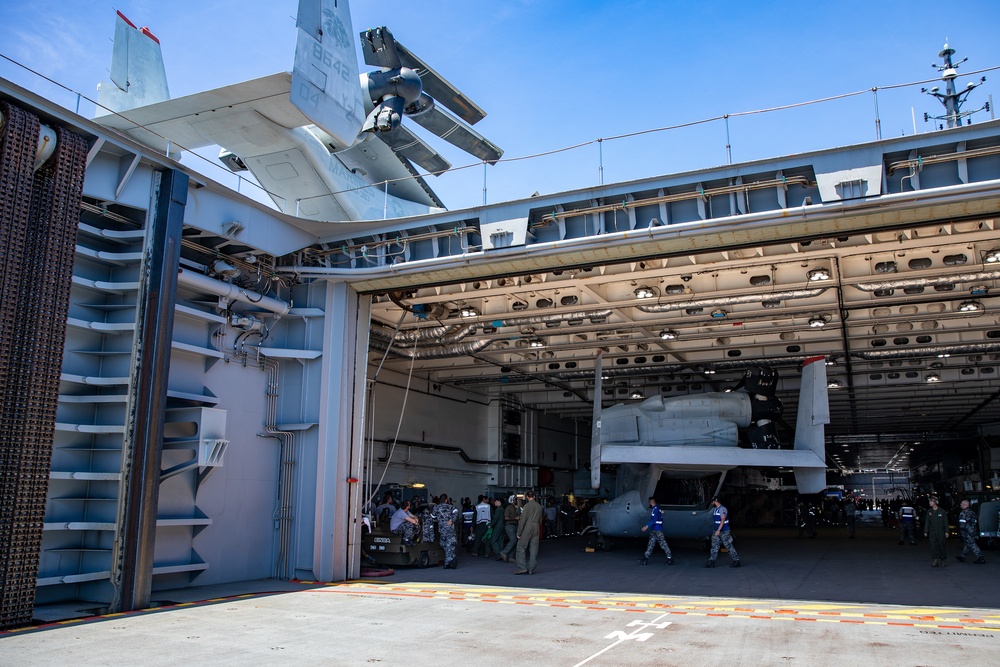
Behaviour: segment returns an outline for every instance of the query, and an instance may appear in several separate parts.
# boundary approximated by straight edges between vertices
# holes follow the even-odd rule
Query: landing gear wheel
[[[427,551],[420,552],[417,562],[417,568],[427,568],[430,564],[430,560],[429,555]]]

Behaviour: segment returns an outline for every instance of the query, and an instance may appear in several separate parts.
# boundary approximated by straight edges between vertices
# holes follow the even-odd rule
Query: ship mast
[[[948,128],[960,126],[963,118],[970,116],[980,110],[990,110],[988,102],[981,108],[963,112],[961,108],[969,94],[986,80],[984,75],[978,83],[969,82],[960,93],[956,88],[957,70],[960,65],[966,62],[969,58],[964,58],[956,63],[951,60],[956,51],[945,44],[937,56],[943,60],[942,64],[934,63],[930,65],[943,74],[941,78],[945,85],[945,92],[941,93],[939,87],[935,86],[929,90],[921,87],[921,91],[938,99],[945,108],[946,113],[941,116],[931,116],[925,112],[924,117],[925,122],[932,120],[945,120]]]

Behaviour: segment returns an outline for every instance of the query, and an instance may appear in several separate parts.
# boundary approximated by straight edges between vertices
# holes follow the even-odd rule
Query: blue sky
[[[505,158],[517,158],[624,134],[937,77],[931,65],[946,39],[968,61],[959,73],[1000,66],[1000,1],[976,0],[951,4],[921,0],[873,2],[723,2],[556,0],[350,0],[355,30],[382,25],[489,113],[475,128],[505,150]],[[296,0],[255,1],[121,0],[115,5],[85,0],[0,2],[0,53],[92,98],[98,81],[108,75],[115,8],[154,33],[162,43],[171,95],[175,97],[290,69],[294,47]],[[725,123],[716,121],[688,128],[587,145],[549,157],[474,167],[429,180],[449,208],[474,206],[483,202],[484,170],[489,202],[599,185],[601,158],[605,183],[726,164]],[[874,95],[868,94],[797,109],[729,119],[732,159],[738,162],[873,140],[875,135]],[[915,114],[919,133],[933,129],[922,121],[923,112],[941,113],[942,107],[915,87],[878,91],[882,137],[912,134]],[[73,109],[76,97],[0,59],[0,75]],[[1000,104],[999,69],[972,95],[969,107],[979,107],[991,95]],[[457,167],[475,161],[433,137],[428,141]],[[203,162],[184,160],[194,168],[222,181],[226,175]],[[83,103],[81,113],[92,116],[92,107]],[[982,112],[972,122],[990,118]]]

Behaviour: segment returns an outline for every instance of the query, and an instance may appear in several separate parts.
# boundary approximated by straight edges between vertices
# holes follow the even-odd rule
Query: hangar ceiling
[[[402,290],[373,295],[372,356],[380,360],[390,350],[384,366],[425,379],[429,388],[451,384],[491,396],[513,396],[527,407],[568,417],[590,418],[595,352],[604,351],[604,404],[723,390],[737,384],[748,366],[769,365],[780,370],[779,397],[785,405],[783,439],[790,440],[795,418],[799,365],[807,356],[826,355],[832,423],[827,427],[829,464],[844,469],[908,468],[930,444],[977,438],[976,427],[1000,420],[1000,323],[996,309],[1000,245],[994,217],[930,223],[880,231],[611,264],[562,268],[550,271]]]

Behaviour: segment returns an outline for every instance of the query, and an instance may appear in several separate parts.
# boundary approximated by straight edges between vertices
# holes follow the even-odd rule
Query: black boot
[[[738,558],[731,563],[730,567],[733,568],[737,568],[741,566],[741,562]]]
[[[965,562],[966,558],[962,555],[958,555],[954,557],[960,562]]]
[[[980,555],[974,562],[976,564],[985,564],[986,562],[984,556]]]
[[[666,564],[669,565],[674,565],[674,560],[672,557],[668,557],[666,561]]]
[[[710,560],[709,560],[705,563],[704,563],[702,567],[707,568],[714,568],[715,566],[715,560],[714,559]]]
[[[639,564],[642,565],[647,565],[648,563],[648,559],[645,557],[644,557],[639,560]]]

